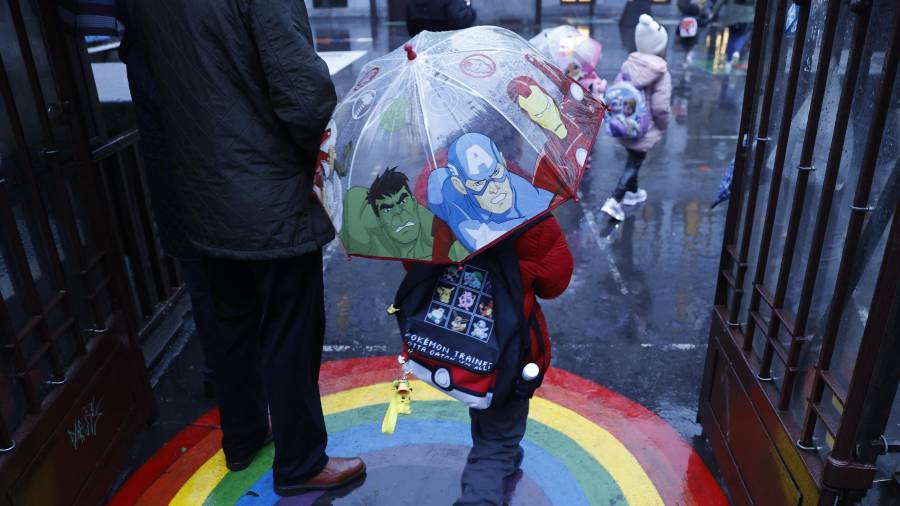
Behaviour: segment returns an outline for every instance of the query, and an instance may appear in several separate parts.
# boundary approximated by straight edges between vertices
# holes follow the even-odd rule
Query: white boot
[[[633,206],[637,204],[641,203],[647,200],[647,192],[643,189],[639,189],[635,192],[626,191],[623,198],[621,205]]]
[[[610,196],[605,202],[601,209],[601,211],[605,213],[615,220],[620,221],[624,221],[625,217],[625,214],[621,207],[620,203]]]

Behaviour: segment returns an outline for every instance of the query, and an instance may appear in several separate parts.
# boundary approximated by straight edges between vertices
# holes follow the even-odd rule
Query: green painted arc
[[[592,504],[625,504],[624,495],[608,471],[568,436],[533,419],[529,419],[525,439],[538,446],[555,458],[570,471],[582,488],[584,494]],[[271,467],[274,455],[274,447],[270,445],[259,452],[249,468],[241,473],[227,473],[203,503],[208,506],[234,505]],[[418,401],[413,404],[413,414],[402,417],[398,424],[398,430],[403,431],[402,419],[455,421],[465,424],[469,423],[468,411],[455,401]],[[325,416],[328,434],[337,434],[344,430],[371,423],[379,423],[388,404],[375,404]]]

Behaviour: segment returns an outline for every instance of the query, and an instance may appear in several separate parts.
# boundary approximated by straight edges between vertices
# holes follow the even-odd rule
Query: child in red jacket
[[[505,480],[518,473],[524,454],[520,443],[525,433],[530,399],[509,399],[505,404],[492,406],[485,410],[470,409],[472,445],[461,479],[462,494],[455,505],[504,505]],[[523,314],[528,318],[535,316],[541,335],[532,330],[532,360],[544,373],[550,366],[550,345],[545,318],[536,297],[550,299],[561,295],[568,286],[573,270],[573,258],[556,217],[551,216],[532,226],[516,240],[515,248],[519,263],[523,290]],[[538,339],[543,340],[544,346],[538,346]]]

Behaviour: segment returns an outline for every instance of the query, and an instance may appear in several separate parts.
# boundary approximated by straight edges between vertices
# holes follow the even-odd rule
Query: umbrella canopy
[[[570,77],[579,80],[593,76],[602,54],[602,44],[598,41],[579,31],[571,25],[561,25],[556,27],[543,30],[529,41],[536,48],[559,67],[567,72]]]
[[[716,198],[710,208],[714,208],[719,204],[730,198],[733,175],[734,165],[735,160],[733,158],[726,169],[720,184]]]
[[[334,223],[348,255],[442,263],[463,261],[575,195],[603,115],[603,106],[519,36],[498,27],[477,27],[453,32],[421,32],[405,46],[366,64],[353,88],[337,106],[321,145],[316,182],[317,192]]]

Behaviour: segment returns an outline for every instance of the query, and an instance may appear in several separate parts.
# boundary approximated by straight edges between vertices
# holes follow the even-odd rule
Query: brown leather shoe
[[[338,488],[353,482],[363,476],[366,470],[365,463],[359,458],[344,458],[330,457],[324,469],[317,475],[311,479],[303,482],[275,484],[274,488],[276,493],[281,496],[289,496],[298,495],[310,490],[318,490]]]

